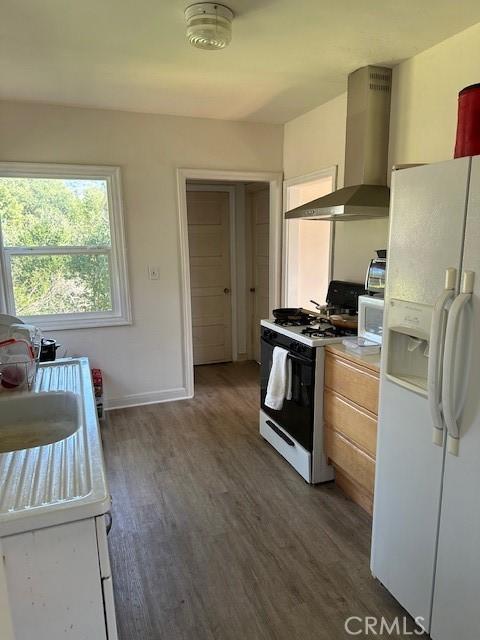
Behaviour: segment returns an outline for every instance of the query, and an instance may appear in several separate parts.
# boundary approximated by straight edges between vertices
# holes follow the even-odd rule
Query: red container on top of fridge
[[[468,86],[461,90],[458,97],[458,109],[457,132],[454,156],[456,158],[467,156],[480,155],[480,83]]]

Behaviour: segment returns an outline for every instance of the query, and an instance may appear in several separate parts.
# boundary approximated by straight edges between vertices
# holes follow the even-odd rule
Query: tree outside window
[[[130,318],[126,277],[121,200],[119,188],[119,169],[106,167],[71,167],[67,165],[20,165],[16,163],[0,166],[0,218],[4,305],[7,312],[49,328],[63,328],[127,323]]]

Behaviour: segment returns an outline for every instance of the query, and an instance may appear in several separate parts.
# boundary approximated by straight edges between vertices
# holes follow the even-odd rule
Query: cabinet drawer
[[[377,423],[376,416],[358,407],[342,396],[328,389],[325,389],[324,400],[324,417],[325,421],[328,426],[344,435],[358,445],[375,459],[376,454],[376,445]]]
[[[358,504],[371,515],[373,515],[373,494],[368,491],[359,485],[352,479],[345,474],[338,466],[335,471],[335,483],[352,501]]]
[[[356,483],[372,494],[374,490],[375,464],[373,459],[350,442],[340,434],[333,430],[327,427],[325,431],[327,457],[331,460],[334,465],[340,467],[350,478],[354,479]]]
[[[379,381],[378,376],[347,361],[327,353],[325,363],[325,386],[351,400],[355,403],[364,408],[377,416],[378,410],[378,393]]]

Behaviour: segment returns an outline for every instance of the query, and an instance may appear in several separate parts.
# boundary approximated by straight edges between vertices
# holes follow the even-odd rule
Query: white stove
[[[260,412],[259,419],[260,435],[274,447],[307,482],[312,484],[331,481],[335,475],[333,469],[328,463],[324,447],[324,425],[323,408],[325,347],[330,344],[341,343],[345,336],[356,335],[356,332],[332,326],[328,320],[332,314],[356,314],[359,296],[365,293],[363,285],[340,281],[331,281],[327,292],[325,309],[317,304],[320,314],[304,309],[287,308],[275,310],[276,321],[268,319],[261,320],[261,340]],[[284,401],[272,403],[267,394],[276,347],[286,351],[286,373],[276,372],[284,388]],[[305,324],[295,324],[297,319]]]
[[[261,390],[260,433],[296,470],[309,483],[327,482],[334,478],[333,468],[329,465],[324,452],[323,417],[324,363],[326,345],[341,342],[347,332],[335,329],[324,316],[320,321],[302,325],[276,323],[272,320],[261,320],[261,348],[262,352],[261,373]],[[286,349],[291,362],[292,380],[291,398],[286,398],[280,410],[272,410],[265,402],[266,391],[271,368],[273,351],[276,346]],[[326,333],[336,333],[341,335],[321,335]],[[307,335],[318,332],[320,335]]]
[[[321,347],[329,344],[340,343],[345,338],[345,334],[340,336],[313,336],[302,332],[308,331],[309,332],[318,329],[319,332],[324,331],[329,329],[334,330],[334,328],[325,321],[319,324],[299,325],[284,325],[276,323],[272,320],[261,320],[261,325],[280,334],[284,335],[311,347]]]

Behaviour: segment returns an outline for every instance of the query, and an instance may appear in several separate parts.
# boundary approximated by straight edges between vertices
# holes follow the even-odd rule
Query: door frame
[[[337,189],[338,166],[334,165],[306,174],[283,180],[283,213],[287,212],[287,192],[289,187],[309,182],[318,179],[330,177],[332,180],[332,192]],[[289,229],[285,217],[283,223],[282,235],[283,239],[283,260],[282,264],[283,278],[281,297],[282,304],[285,306],[289,288],[288,277],[288,267]],[[328,280],[331,281],[333,274],[334,247],[335,237],[335,222],[331,222],[330,228],[329,251],[329,269]]]
[[[282,247],[283,223],[282,198],[282,188],[283,174],[279,172],[233,171],[178,168],[177,173],[178,211],[178,223],[180,266],[181,321],[182,327],[184,384],[187,398],[194,397],[193,345],[191,307],[191,293],[189,259],[187,204],[186,198],[187,180],[194,180],[236,182],[265,182],[269,184],[270,220],[269,257],[269,305],[271,309],[279,306],[281,297]]]
[[[252,294],[252,289],[255,285],[255,234],[254,227],[255,225],[253,212],[250,199],[253,194],[262,190],[267,186],[265,183],[249,183],[245,189],[245,212],[247,213],[246,220],[247,246],[247,273],[248,287]],[[247,348],[248,358],[255,361],[254,331],[255,319],[254,315],[255,305],[251,295],[248,295],[248,317]]]
[[[214,191],[221,192],[225,192],[229,194],[229,233],[230,275],[231,309],[231,343],[232,361],[238,360],[238,334],[237,311],[238,307],[237,294],[237,262],[235,236],[236,223],[235,190],[234,186],[214,184],[204,184],[186,183],[186,191],[193,192],[209,192]],[[187,212],[187,230],[188,228],[188,210]],[[192,337],[192,347],[193,345],[193,335]]]

